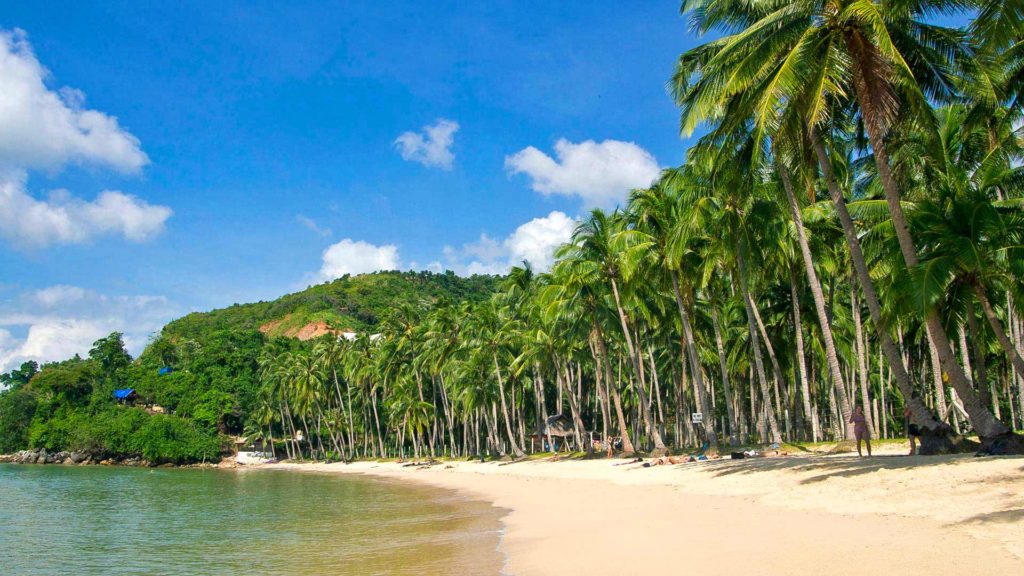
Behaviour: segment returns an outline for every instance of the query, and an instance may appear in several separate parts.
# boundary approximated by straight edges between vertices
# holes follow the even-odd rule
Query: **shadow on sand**
[[[969,455],[911,456],[884,455],[865,458],[855,456],[767,458],[710,461],[704,464],[712,475],[721,477],[740,474],[755,474],[761,472],[791,470],[797,472],[818,473],[801,481],[801,484],[811,484],[827,480],[832,477],[854,477],[872,473],[882,470],[900,470],[942,465],[959,465],[974,462],[979,459]]]

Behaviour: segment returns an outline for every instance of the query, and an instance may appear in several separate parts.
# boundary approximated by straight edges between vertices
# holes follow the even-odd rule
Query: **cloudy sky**
[[[681,162],[685,144],[678,136],[678,117],[664,86],[677,55],[697,42],[678,13],[678,1],[636,2],[379,3],[175,2],[154,8],[147,2],[75,3],[41,1],[0,4],[0,371],[29,358],[49,360],[87,352],[90,342],[114,330],[124,331],[134,353],[166,321],[186,312],[275,297],[343,275],[383,269],[451,269],[461,274],[502,272],[522,259],[547,268],[553,247],[567,238],[577,217],[594,207],[614,207],[634,187],[649,183],[663,167]]]

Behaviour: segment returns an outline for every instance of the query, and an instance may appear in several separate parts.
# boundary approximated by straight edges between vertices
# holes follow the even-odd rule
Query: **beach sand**
[[[709,574],[809,574],[850,575],[879,574],[976,575],[1024,574],[1024,458],[975,458],[969,455],[929,457],[902,457],[891,452],[873,457],[804,455],[781,458],[722,460],[646,468],[636,465],[614,465],[626,460],[532,460],[510,464],[467,462],[443,463],[427,468],[405,467],[396,463],[310,464],[278,464],[271,467],[326,472],[371,474],[459,490],[507,510],[502,550],[508,555],[505,573],[518,576]]]

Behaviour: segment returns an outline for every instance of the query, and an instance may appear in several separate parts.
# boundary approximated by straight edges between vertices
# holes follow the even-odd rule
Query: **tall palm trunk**
[[[595,333],[595,341],[604,369],[607,386],[611,393],[617,421],[619,432],[623,445],[622,450],[624,454],[629,455],[635,453],[635,448],[629,435],[617,383],[612,374],[608,353],[604,338],[596,317],[596,313],[592,311],[592,320]]]
[[[680,287],[678,274],[676,270],[670,270],[674,293],[683,329],[683,334],[687,355],[693,376],[694,390],[694,396],[698,411],[704,415],[702,422],[709,448],[717,451],[718,445],[718,439],[714,429],[714,415],[708,398],[692,329]]]
[[[505,427],[511,448],[515,456],[521,459],[525,454],[516,441],[513,431],[510,417],[505,396],[505,389],[496,351],[492,350],[492,357],[494,361],[495,373],[498,381],[499,387],[500,404],[503,414]]]
[[[943,382],[941,362],[933,334],[930,328],[926,324],[926,339],[931,363],[935,402],[935,407],[940,419],[949,424],[948,409],[945,397],[945,387]]]
[[[727,416],[730,424],[729,429],[730,443],[735,446],[739,441],[738,419],[734,405],[735,399],[732,393],[725,350],[718,318],[716,306],[712,302],[711,309],[712,323],[716,341],[716,345],[722,377],[723,388],[726,398]]]
[[[625,312],[622,306],[617,283],[614,278],[610,278],[614,298],[623,333],[627,346],[627,350],[634,369],[634,373],[638,379],[637,391],[640,397],[640,407],[644,418],[648,426],[648,431],[655,445],[655,453],[661,454],[668,451],[656,426],[652,425],[652,418],[646,392],[641,378],[642,370],[638,354],[633,342]]]
[[[973,365],[976,375],[975,383],[983,400],[986,404],[990,404],[995,415],[999,417],[999,408],[998,399],[994,389],[994,384],[989,382],[987,372],[986,359],[982,340],[976,320],[973,302],[968,299],[967,310],[967,325],[970,336],[969,340],[973,343],[974,360]]]
[[[1004,329],[991,304],[984,288],[979,282],[975,282],[973,288],[981,304],[985,316],[996,337],[1018,374],[1024,374],[1024,361]]]
[[[848,422],[852,414],[850,406],[846,399],[846,387],[840,366],[830,319],[827,310],[823,291],[814,266],[814,261],[791,179],[782,160],[776,162],[790,209],[790,214],[793,219],[805,272],[812,295],[825,347],[827,365],[832,382],[835,389],[840,411],[845,422]],[[847,439],[853,439],[853,431],[847,427]]]
[[[810,391],[806,369],[806,365],[800,306],[796,284],[796,273],[792,270],[791,295],[793,310],[793,317],[797,351],[797,365],[800,382],[803,408],[805,417],[811,430],[812,441],[817,442],[820,435],[817,420],[811,406]]]
[[[948,450],[951,446],[948,436],[950,429],[936,418],[920,399],[915,396],[912,383],[900,350],[896,346],[888,331],[874,284],[869,274],[855,226],[835,177],[832,167],[823,143],[813,127],[809,127],[809,136],[847,242],[857,279],[865,298],[874,327],[882,348],[896,379],[897,385],[901,392],[915,422],[929,433],[923,440],[922,449],[925,454]]]
[[[878,99],[886,89],[885,81],[881,76],[876,63],[883,61],[877,54],[873,45],[856,29],[851,29],[846,34],[847,43],[854,62],[854,88],[873,152],[879,178],[882,184],[896,237],[907,269],[915,269],[919,262],[917,253],[901,203],[902,199],[891,171],[884,136],[885,124],[883,112],[878,106]],[[942,369],[960,398],[975,430],[982,439],[989,439],[1008,434],[1010,429],[992,415],[974,392],[953,352],[948,335],[936,310],[930,307],[925,313],[925,322],[931,333]]]
[[[878,437],[878,428],[869,394],[868,377],[868,371],[865,346],[865,341],[861,319],[861,310],[855,282],[851,282],[851,306],[853,314],[855,331],[855,341],[857,349],[857,358],[859,381],[861,392],[861,401],[866,421],[871,425],[874,436]]]
[[[741,290],[748,322],[748,329],[750,336],[751,352],[754,358],[763,404],[763,411],[768,423],[773,442],[781,442],[781,437],[776,416],[770,402],[770,392],[763,363],[759,334],[754,317],[754,312],[747,284],[748,277],[746,267],[746,263],[741,247],[737,245],[737,264],[739,268]],[[751,418],[753,418],[754,414],[752,405]],[[753,394],[751,400],[753,404]]]

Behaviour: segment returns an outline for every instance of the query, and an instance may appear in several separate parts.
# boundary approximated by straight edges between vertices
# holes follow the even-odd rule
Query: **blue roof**
[[[132,395],[136,390],[129,388],[127,389],[118,389],[114,391],[114,397],[119,400],[125,399]]]

